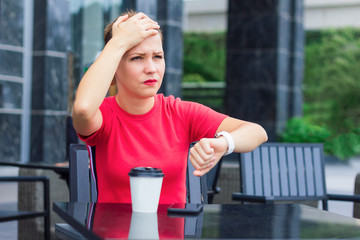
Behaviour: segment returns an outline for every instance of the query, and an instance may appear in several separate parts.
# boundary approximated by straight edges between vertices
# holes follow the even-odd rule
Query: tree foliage
[[[225,77],[225,62],[226,57],[225,38],[225,33],[185,33],[184,38],[184,81],[197,82],[209,82],[224,81]]]
[[[307,32],[306,38],[305,57],[305,70],[303,90],[304,96],[304,122],[326,128],[330,135],[324,139],[326,152],[343,159],[360,154],[360,50],[360,29],[347,28],[346,29],[311,31]],[[290,134],[285,131],[284,135]]]
[[[305,67],[303,87],[304,101],[304,118],[290,119],[286,130],[281,136],[283,141],[294,142],[298,141],[305,142],[324,142],[326,153],[345,159],[360,154],[360,29],[348,28],[344,29],[332,29],[306,32],[305,61]],[[184,33],[184,81],[197,82],[225,81],[226,61],[225,33]]]

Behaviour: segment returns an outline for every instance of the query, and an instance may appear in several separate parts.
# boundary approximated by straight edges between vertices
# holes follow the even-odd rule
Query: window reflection
[[[104,28],[109,22],[114,20],[125,8],[122,0],[74,0],[69,1],[71,13],[71,49],[73,56],[73,60],[71,68],[73,72],[74,80],[73,79],[75,88],[79,83],[81,78],[98,54],[102,49],[104,44],[103,39],[103,32]]]

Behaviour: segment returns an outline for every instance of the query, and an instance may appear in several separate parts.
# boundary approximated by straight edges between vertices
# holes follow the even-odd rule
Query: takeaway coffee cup
[[[163,177],[164,175],[161,169],[149,167],[137,167],[132,169],[129,173],[130,179],[130,184],[132,204],[132,208],[133,212],[148,213],[152,213],[157,212]]]

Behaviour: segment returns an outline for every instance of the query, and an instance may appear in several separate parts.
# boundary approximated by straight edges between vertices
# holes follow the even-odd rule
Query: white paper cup
[[[130,186],[131,192],[132,208],[133,212],[148,213],[152,213],[157,212],[159,201],[162,184],[164,174],[163,174],[161,169],[148,167],[139,167],[131,169],[129,174],[130,178]]]

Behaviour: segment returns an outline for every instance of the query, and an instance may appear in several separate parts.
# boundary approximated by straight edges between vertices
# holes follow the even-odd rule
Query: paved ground
[[[17,183],[0,183],[0,210],[17,210]],[[17,221],[13,221],[9,222],[0,222],[0,240],[13,240],[17,239]],[[14,176],[18,174],[17,168],[11,167],[0,167],[0,176]]]
[[[325,169],[326,173],[326,181],[328,193],[341,194],[354,194],[354,183],[356,174],[360,172],[360,157],[350,161],[348,164],[327,164]],[[15,210],[17,207],[17,183],[0,183],[0,209]],[[10,222],[0,223],[0,240],[8,240],[17,239],[17,222],[15,221]],[[329,201],[329,211],[347,216],[352,216],[353,207],[352,203],[333,201]],[[9,176],[17,174],[17,168],[9,167],[0,167],[0,176]]]
[[[339,194],[354,194],[354,186],[356,174],[360,172],[360,157],[350,160],[349,164],[330,164],[326,165],[326,169],[325,169],[327,189],[328,193]],[[337,201],[329,201],[329,211],[337,213],[342,215],[349,216],[353,216],[353,203]]]

